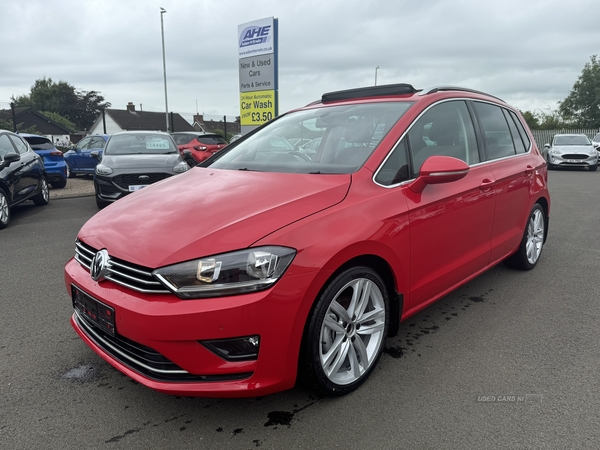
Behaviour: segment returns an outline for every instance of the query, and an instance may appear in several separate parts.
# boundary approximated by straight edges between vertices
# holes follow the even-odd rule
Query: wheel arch
[[[549,200],[544,197],[539,197],[534,204],[538,204],[542,207],[546,221],[544,233],[544,242],[545,244],[547,238],[549,225],[549,208],[550,206],[548,201]]]

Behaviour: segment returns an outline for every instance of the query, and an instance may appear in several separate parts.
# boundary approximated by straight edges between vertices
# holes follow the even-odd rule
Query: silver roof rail
[[[417,95],[421,95],[420,96],[434,93],[444,91],[458,91],[467,92],[485,95],[491,97],[492,97],[505,103],[503,99],[485,92],[467,88],[455,86],[447,86],[441,85],[443,86],[435,86],[430,88],[424,89]]]

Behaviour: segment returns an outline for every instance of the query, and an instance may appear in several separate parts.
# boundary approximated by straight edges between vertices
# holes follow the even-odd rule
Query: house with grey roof
[[[17,131],[21,131],[21,129],[30,129],[31,127],[35,127],[36,133],[50,137],[65,138],[69,138],[70,132],[68,129],[36,110],[30,107],[18,107],[14,109],[16,122],[18,128]],[[5,110],[0,110],[0,118],[7,120],[12,120],[12,112],[9,108]]]
[[[139,130],[164,131],[195,131],[191,124],[184,119],[179,113],[169,113],[170,130],[166,130],[166,117],[164,112],[136,111],[135,105],[131,102],[128,102],[126,110],[121,110],[109,108],[104,110],[104,114],[100,114],[88,132],[90,134],[112,134],[117,132]]]

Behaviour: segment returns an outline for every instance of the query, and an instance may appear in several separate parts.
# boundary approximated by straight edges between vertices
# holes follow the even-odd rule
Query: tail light
[[[206,151],[207,149],[207,147],[205,146],[193,146],[194,149],[200,151]]]
[[[64,157],[63,153],[61,151],[57,150],[50,152],[50,156],[59,156]]]

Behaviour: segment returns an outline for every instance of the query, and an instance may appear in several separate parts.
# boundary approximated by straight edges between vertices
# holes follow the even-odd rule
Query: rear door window
[[[472,102],[477,113],[484,137],[487,159],[492,160],[511,156],[517,154],[509,127],[501,107],[487,103],[477,102]]]

